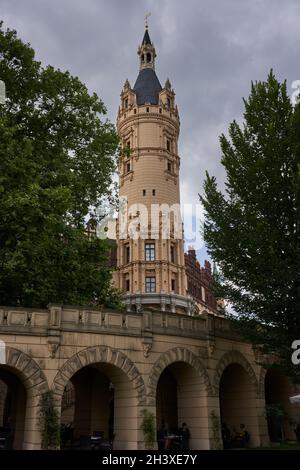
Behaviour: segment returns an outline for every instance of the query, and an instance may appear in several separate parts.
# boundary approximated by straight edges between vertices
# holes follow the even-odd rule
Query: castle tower
[[[175,103],[175,94],[168,78],[163,89],[155,72],[156,52],[146,24],[144,36],[138,51],[140,70],[134,88],[126,79],[121,95],[121,104],[118,111],[117,128],[123,150],[123,154],[119,162],[119,188],[120,198],[127,198],[127,208],[119,217],[117,223],[117,269],[118,287],[124,291],[128,310],[139,310],[144,305],[156,307],[161,310],[190,313],[192,299],[186,295],[186,275],[185,270],[182,225],[180,214],[179,167],[178,142],[180,123],[177,107]],[[131,230],[136,234],[130,235]]]

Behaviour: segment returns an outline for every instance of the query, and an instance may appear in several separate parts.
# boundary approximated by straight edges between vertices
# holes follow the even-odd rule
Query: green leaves
[[[60,443],[60,421],[58,411],[55,407],[54,399],[53,398],[53,394],[50,390],[41,395],[39,406],[40,407],[39,424],[42,440],[41,445],[42,449],[47,450],[55,450],[59,449]]]
[[[85,220],[91,210],[100,205],[103,198],[111,197],[112,178],[115,169],[118,140],[114,127],[106,120],[100,120],[106,111],[103,103],[96,94],[90,95],[86,87],[78,78],[49,66],[44,68],[34,58],[34,50],[19,39],[15,31],[4,30],[1,23],[0,32],[0,76],[6,82],[7,98],[5,105],[0,106],[0,304],[45,307],[48,302],[87,304],[97,305],[117,297],[110,285],[111,274],[107,266],[106,255],[107,247],[104,241],[88,239],[85,233]]]
[[[260,346],[264,352],[278,354],[290,376],[299,371],[291,372],[290,361],[290,347],[292,340],[300,337],[299,306],[300,255],[299,242],[299,175],[300,115],[299,105],[294,108],[287,93],[286,84],[279,84],[271,70],[266,82],[253,82],[250,97],[244,101],[245,109],[243,127],[234,121],[229,128],[229,137],[221,136],[222,163],[226,171],[226,195],[222,194],[218,189],[215,179],[207,175],[202,200],[206,212],[205,237],[209,252],[221,269],[224,281],[218,287],[218,291],[232,304],[238,316],[234,322],[241,334],[247,339]],[[255,327],[260,324],[271,326],[266,331]]]

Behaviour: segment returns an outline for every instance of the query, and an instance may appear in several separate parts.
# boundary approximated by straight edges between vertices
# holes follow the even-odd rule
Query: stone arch
[[[59,402],[62,398],[64,390],[67,383],[75,373],[84,367],[98,363],[106,363],[117,367],[124,372],[132,384],[135,391],[136,389],[138,404],[142,406],[145,402],[145,386],[143,378],[135,365],[126,355],[119,350],[103,346],[96,346],[84,349],[74,355],[69,359],[65,363],[55,376],[52,386],[52,389]]]
[[[241,352],[236,350],[232,350],[227,352],[222,356],[217,365],[214,376],[213,383],[214,391],[217,396],[219,392],[220,381],[223,373],[227,366],[234,364],[238,364],[242,366],[247,373],[249,377],[250,381],[253,385],[258,394],[258,382],[254,370],[249,362]]]
[[[176,347],[166,352],[161,355],[153,366],[149,376],[148,385],[148,393],[149,401],[153,404],[155,403],[156,391],[158,381],[162,372],[170,365],[177,362],[184,362],[188,364],[194,368],[199,374],[203,381],[206,388],[208,394],[211,394],[212,390],[208,374],[204,366],[198,357],[186,348],[182,348]]]
[[[13,369],[20,378],[28,392],[29,389],[34,396],[40,395],[48,390],[48,383],[46,377],[37,362],[33,359],[27,354],[22,351],[6,345],[6,363],[3,365],[9,367]]]
[[[48,383],[45,375],[38,363],[29,355],[22,351],[7,345],[5,348],[5,361],[1,368],[4,373],[4,382],[8,379],[8,383],[14,387],[14,383],[10,380],[9,375],[14,376],[19,382],[23,389],[19,388],[14,393],[14,428],[13,447],[19,449],[40,449],[41,445],[41,436],[38,431],[38,423],[40,410],[39,401],[42,394],[49,390]]]

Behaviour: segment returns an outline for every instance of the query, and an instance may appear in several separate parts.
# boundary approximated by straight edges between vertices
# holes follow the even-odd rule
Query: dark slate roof
[[[142,45],[146,44],[150,44],[151,46],[151,42],[150,37],[148,31],[148,29],[146,29],[144,35],[142,43]]]
[[[159,93],[162,89],[161,85],[154,70],[151,68],[145,68],[140,71],[134,86],[133,89],[135,91],[137,99],[137,104],[142,105],[146,103],[151,103],[149,104],[157,105],[159,101]]]

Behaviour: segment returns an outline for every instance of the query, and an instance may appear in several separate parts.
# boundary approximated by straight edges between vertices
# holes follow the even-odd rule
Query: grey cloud
[[[156,70],[162,84],[168,76],[175,90],[181,118],[180,150],[182,159],[181,168],[181,191],[183,202],[197,202],[203,184],[205,169],[217,176],[220,181],[224,181],[224,172],[220,162],[219,134],[227,131],[229,123],[234,119],[241,119],[243,111],[242,97],[249,94],[251,80],[265,79],[271,67],[280,80],[287,79],[288,85],[300,78],[298,46],[300,42],[300,0],[243,0],[158,0],[0,0],[0,12],[6,26],[17,29],[22,39],[31,43],[40,61],[65,69],[78,76],[86,83],[91,91],[96,91],[106,104],[109,118],[115,121],[121,87],[127,77],[133,86],[138,72],[137,48],[143,36],[143,19],[146,12],[151,11],[150,24],[150,35],[155,44],[158,56]]]

